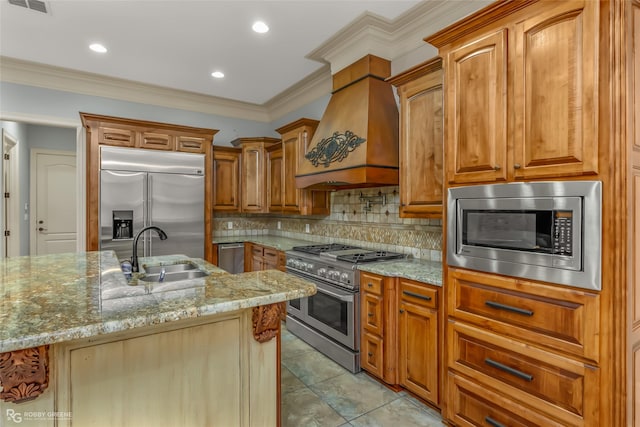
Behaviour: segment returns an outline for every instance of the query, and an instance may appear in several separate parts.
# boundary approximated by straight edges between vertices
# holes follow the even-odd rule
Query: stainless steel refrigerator
[[[146,231],[138,240],[138,256],[151,256],[175,254],[183,254],[189,257],[204,258],[204,190],[204,166],[205,156],[200,154],[135,149],[103,146],[100,151],[101,178],[100,183],[100,250],[115,250],[119,260],[130,260],[132,255],[133,239],[144,226],[154,225],[159,227],[167,234],[168,240],[161,241],[154,231]]]

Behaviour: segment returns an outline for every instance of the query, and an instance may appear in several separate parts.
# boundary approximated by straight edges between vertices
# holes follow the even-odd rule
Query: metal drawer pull
[[[503,304],[492,301],[485,301],[485,305],[497,309],[499,309],[516,313],[528,316],[532,316],[534,315],[534,311],[519,308]]]
[[[372,317],[375,315],[372,313],[368,313],[368,317]]]
[[[421,299],[428,301],[431,301],[432,298],[429,296],[427,296],[419,294],[412,292],[407,291],[403,291],[403,294]]]
[[[484,421],[494,427],[507,427],[500,423],[489,416],[486,416]]]
[[[485,361],[486,364],[493,367],[530,382],[533,380],[533,376],[520,371],[493,360],[489,358],[486,358]]]

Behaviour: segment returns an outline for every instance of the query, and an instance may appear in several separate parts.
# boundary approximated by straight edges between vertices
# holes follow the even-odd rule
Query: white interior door
[[[32,150],[31,159],[32,199],[32,222],[31,255],[41,255],[70,252],[76,252],[76,162],[75,153],[49,150]]]
[[[18,165],[18,142],[16,138],[12,136],[4,129],[2,129],[3,166],[2,170],[3,180],[4,205],[2,229],[3,239],[2,251],[0,249],[0,254],[5,257],[19,256],[20,252],[20,204],[19,200],[20,194],[19,188]]]

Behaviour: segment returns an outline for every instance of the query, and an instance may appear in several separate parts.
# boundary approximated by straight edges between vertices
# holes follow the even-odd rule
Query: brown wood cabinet
[[[213,149],[213,210],[224,212],[240,212],[241,208],[240,181],[241,159],[241,150],[236,148],[214,146]]]
[[[443,151],[444,147],[443,124],[444,113],[443,104],[442,59],[434,58],[387,80],[396,86],[400,100],[400,202],[399,217],[441,217],[443,198]]]
[[[86,251],[99,250],[99,244],[100,169],[99,150],[100,145],[105,145],[145,149],[154,149],[200,153],[205,155],[205,187],[204,232],[205,236],[212,236],[212,212],[213,176],[212,146],[214,135],[219,131],[212,129],[198,128],[192,127],[83,113],[79,113],[86,133]],[[210,238],[205,238],[204,258],[211,263],[213,254]]]
[[[598,364],[599,360],[598,336],[599,326],[599,295],[593,293],[459,269],[449,268],[447,286],[447,310],[449,317],[447,324],[447,365],[451,378],[462,376],[472,379],[480,386],[510,402],[513,407],[527,407],[537,412],[540,419],[557,419],[564,425],[595,425],[598,409],[589,400],[599,388]],[[446,417],[451,420],[458,420],[461,409],[455,403],[461,396],[455,381],[448,381],[448,395],[452,400],[447,402]],[[487,406],[483,409],[487,417],[493,417],[491,408]],[[475,402],[476,410],[482,406]]]
[[[266,137],[258,137],[254,138],[237,138],[230,143],[234,146],[240,146],[242,150],[241,161],[242,165],[241,170],[241,208],[242,212],[253,213],[267,213],[267,192],[266,188],[267,180],[266,157],[266,149],[272,145],[281,143],[279,139]]]
[[[284,188],[285,184],[284,177],[284,172],[285,168],[283,154],[283,149],[282,144],[275,144],[266,150],[266,165],[267,175],[266,173],[267,204],[269,212],[281,212],[284,205]]]
[[[446,139],[447,179],[449,183],[469,183],[586,175],[598,173],[597,114],[597,77],[595,56],[598,44],[598,2],[571,1],[556,3],[534,2],[526,7],[516,2],[491,8],[491,19],[462,22],[425,39],[438,48],[443,59],[446,77]]]
[[[275,269],[282,271],[286,271],[286,256],[283,252],[273,248],[249,242],[245,242],[244,255],[245,253],[245,272]]]
[[[381,276],[373,273],[360,272],[361,322],[361,368],[394,387],[401,386],[423,399],[439,406],[440,394],[440,355],[442,347],[440,329],[441,325],[438,294],[438,289],[431,285],[407,279]]]
[[[279,212],[304,215],[330,215],[330,193],[326,191],[305,190],[297,188],[295,177],[314,133],[319,123],[317,120],[303,118],[275,130],[282,135],[282,168],[280,172],[280,177],[273,177],[273,182],[281,182],[281,188],[269,191],[272,195],[275,190],[280,190],[280,204],[269,204],[269,212]]]
[[[398,315],[398,347],[399,361],[398,366],[399,384],[420,397],[428,401],[438,405],[440,396],[439,365],[440,352],[439,337],[439,329],[438,290],[425,284],[400,278],[397,281],[399,306]]]

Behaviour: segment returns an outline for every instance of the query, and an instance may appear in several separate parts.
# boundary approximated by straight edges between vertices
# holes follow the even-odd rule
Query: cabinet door
[[[243,165],[242,176],[242,210],[245,212],[264,212],[266,200],[264,187],[265,183],[264,169],[265,169],[264,149],[262,143],[244,143],[242,149],[242,161]]]
[[[213,151],[213,211],[240,212],[240,196],[239,191],[240,187],[240,150],[233,151],[229,150],[222,150],[215,148]]]
[[[283,139],[282,147],[284,160],[283,187],[283,211],[290,213],[300,213],[301,192],[304,191],[295,187],[295,176],[297,171],[298,157],[298,148],[299,132],[292,132],[286,135],[287,139]]]
[[[140,148],[151,149],[165,150],[170,151],[174,150],[175,144],[174,136],[172,135],[156,132],[146,131],[141,133],[140,144]]]
[[[398,327],[399,353],[399,383],[417,395],[437,405],[439,400],[439,389],[438,372],[439,368],[438,335],[438,318],[437,311],[409,301],[401,296],[399,307]]]
[[[185,136],[181,135],[176,137],[176,150],[178,151],[196,153],[200,154],[205,152],[207,143],[210,143],[207,138],[192,136]]]
[[[531,17],[515,25],[514,98],[515,132],[513,160],[514,177],[522,179],[598,173],[597,116],[595,102],[597,98],[597,64],[595,58],[599,40],[597,25],[598,2],[569,1],[542,13],[531,13]]]
[[[447,56],[446,61],[447,78],[446,82],[447,98],[447,142],[446,146],[447,178],[450,183],[492,182],[506,180],[507,125],[506,116],[506,77],[507,69],[506,46],[507,30],[501,30],[454,49]]]
[[[268,149],[266,156],[267,156],[267,203],[269,212],[281,212],[283,208],[284,184],[284,173],[283,150],[281,146],[280,147]]]
[[[400,217],[418,217],[441,216],[442,212],[443,186],[443,101],[442,70],[440,69],[411,82],[400,88],[401,116],[401,129],[400,150],[401,154],[400,175]]]

